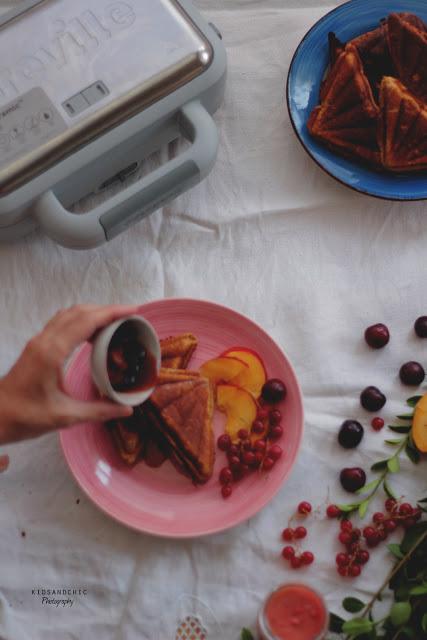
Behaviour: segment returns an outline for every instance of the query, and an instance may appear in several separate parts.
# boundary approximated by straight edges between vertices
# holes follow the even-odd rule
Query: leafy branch
[[[421,456],[414,444],[411,432],[415,406],[422,396],[413,396],[407,400],[408,406],[412,408],[412,412],[403,414],[397,416],[397,420],[409,422],[409,424],[389,425],[390,430],[403,436],[401,438],[385,440],[386,444],[397,448],[393,455],[377,462],[372,465],[371,470],[380,474],[379,476],[361,488],[356,493],[363,496],[361,500],[356,502],[337,505],[346,518],[356,511],[359,515],[363,519],[367,512],[370,504],[379,489],[382,487],[386,495],[391,498],[396,498],[389,481],[390,474],[397,474],[400,470],[400,456],[403,451],[411,461],[415,464],[419,463]]]
[[[388,545],[392,547],[398,547],[400,559],[389,573],[380,587],[366,604],[356,598],[345,598],[342,604],[344,609],[350,613],[360,613],[359,617],[346,621],[332,613],[330,631],[347,634],[347,640],[368,635],[370,639],[396,640],[405,637],[419,639],[427,636],[427,521],[423,521],[406,532],[401,545]],[[372,611],[375,603],[381,600],[383,592],[388,587],[393,590],[395,601],[387,616],[377,621],[373,620]],[[393,548],[393,553],[397,554],[397,550]]]

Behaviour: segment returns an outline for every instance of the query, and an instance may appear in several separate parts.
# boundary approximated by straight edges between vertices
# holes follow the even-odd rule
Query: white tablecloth
[[[369,416],[359,408],[358,393],[367,383],[380,386],[389,397],[383,416],[389,419],[403,408],[405,398],[412,394],[397,381],[399,364],[412,358],[427,362],[427,345],[413,336],[412,325],[417,316],[427,312],[426,277],[427,216],[425,203],[393,204],[363,197],[337,184],[314,165],[301,148],[289,123],[284,96],[285,78],[292,53],[309,26],[336,3],[313,0],[198,0],[197,5],[222,31],[229,58],[229,78],[224,105],[215,117],[222,137],[217,165],[205,182],[104,247],[84,253],[70,252],[35,234],[19,244],[0,248],[0,321],[2,331],[0,373],[6,372],[27,340],[59,308],[79,302],[142,302],[164,297],[181,296],[209,299],[232,307],[257,321],[275,338],[294,362],[305,395],[306,429],[302,451],[290,479],[270,505],[250,521],[229,532],[206,539],[178,542],[156,539],[127,530],[99,511],[81,494],[62,459],[56,434],[8,448],[12,466],[0,479],[0,638],[7,640],[172,640],[179,618],[195,610],[209,628],[209,640],[236,640],[243,625],[253,627],[258,607],[269,590],[282,581],[299,578],[319,587],[335,612],[344,594],[353,593],[365,599],[383,578],[389,558],[384,548],[376,551],[361,578],[351,583],[338,577],[334,567],[337,525],[322,517],[329,494],[340,501],[349,499],[338,487],[337,474],[342,466],[364,465],[384,456],[383,437],[368,428]],[[322,511],[313,519],[306,546],[316,554],[316,565],[296,574],[280,559],[280,532],[300,499],[308,499]],[[349,454],[338,447],[335,434],[344,417],[360,419],[367,428],[363,446]],[[32,588],[80,587],[89,590],[69,608],[44,607]],[[397,488],[412,500],[426,494],[425,474],[406,461]],[[374,353],[363,344],[363,330],[369,323],[384,321],[391,327],[392,339],[387,349]],[[223,626],[215,631],[214,618]]]

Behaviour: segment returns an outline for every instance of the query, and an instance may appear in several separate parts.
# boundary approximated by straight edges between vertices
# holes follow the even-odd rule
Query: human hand
[[[66,360],[81,343],[90,339],[98,330],[119,318],[136,313],[138,307],[114,305],[109,306],[79,305],[59,312],[50,320],[43,330],[29,341],[21,355],[10,371],[0,382],[0,445],[40,436],[53,430],[86,421],[104,421],[131,416],[132,408],[119,405],[106,400],[85,402],[70,397],[66,392],[64,386],[63,366]]]

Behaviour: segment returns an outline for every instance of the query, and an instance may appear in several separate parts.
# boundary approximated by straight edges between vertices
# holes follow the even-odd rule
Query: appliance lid
[[[202,73],[211,63],[213,52],[209,42],[176,0],[27,0],[21,13],[6,14],[0,26],[0,194],[6,194],[42,172],[77,149],[174,91]]]

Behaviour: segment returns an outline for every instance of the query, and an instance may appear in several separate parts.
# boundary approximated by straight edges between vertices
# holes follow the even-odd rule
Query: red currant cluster
[[[338,553],[336,557],[337,571],[341,576],[358,577],[361,573],[362,566],[368,562],[370,556],[368,551],[362,547],[362,534],[359,528],[353,528],[352,523],[348,520],[343,520],[340,524],[340,533],[338,537],[339,541],[346,547],[346,553]]]
[[[297,569],[303,566],[309,565],[314,562],[314,555],[311,551],[306,551],[297,554],[298,548],[287,544],[282,551],[282,557],[289,561],[290,565],[293,569]],[[303,526],[298,526],[294,529],[289,526],[282,531],[282,539],[288,542],[304,539],[307,535],[307,529]],[[303,501],[298,506],[296,514],[291,518],[288,524],[292,523],[292,520],[300,516],[304,517],[311,513],[312,507],[309,502]]]
[[[372,548],[376,547],[401,525],[405,528],[413,527],[421,517],[422,513],[420,509],[412,506],[408,503],[399,504],[396,500],[389,498],[385,503],[386,513],[378,512],[373,515],[372,522],[362,530],[353,527],[352,523],[348,520],[342,520],[340,524],[340,532],[338,536],[339,541],[345,546],[346,552],[338,553],[336,557],[337,571],[341,576],[352,577],[357,577],[361,574],[362,566],[368,562],[370,557],[368,550],[363,547],[363,538],[367,547]],[[335,518],[343,514],[336,505],[329,505],[327,512],[328,517]]]
[[[238,439],[234,444],[228,434],[223,434],[218,438],[217,445],[220,450],[226,453],[228,465],[221,470],[219,476],[222,496],[226,498],[230,497],[233,490],[232,485],[251,473],[257,471],[270,471],[281,457],[283,452],[282,448],[277,444],[272,444],[272,441],[276,441],[283,436],[283,429],[281,425],[282,415],[278,409],[269,409],[262,405],[258,411],[257,417],[252,425],[250,434],[246,429],[240,429],[237,434]]]
[[[385,501],[385,509],[386,513],[378,512],[373,514],[372,524],[363,529],[363,537],[365,538],[367,546],[371,548],[376,547],[380,542],[385,540],[389,534],[395,531],[400,525],[407,529],[415,525],[417,521],[421,518],[422,514],[420,509],[407,503],[403,503],[399,504],[396,500],[390,498]]]

